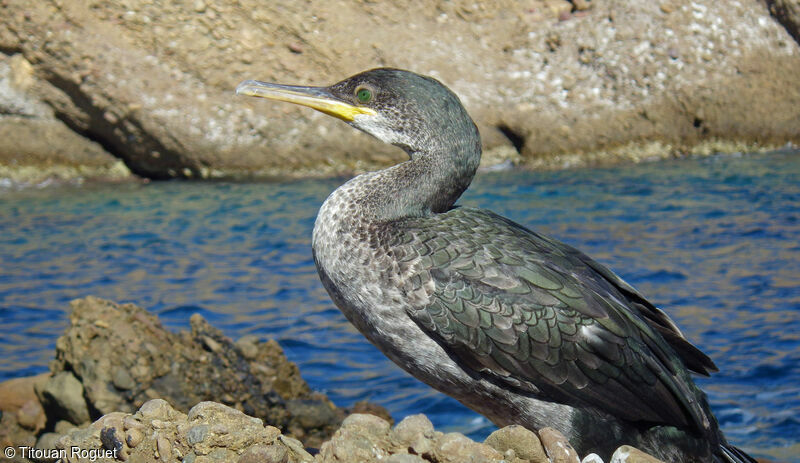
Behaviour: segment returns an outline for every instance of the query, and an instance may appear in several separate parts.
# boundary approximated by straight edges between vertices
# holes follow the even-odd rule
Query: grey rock
[[[190,428],[187,434],[187,439],[188,443],[193,445],[202,441],[203,441],[208,432],[208,425],[198,425]]]
[[[56,415],[76,425],[88,422],[90,418],[88,407],[84,398],[84,389],[82,384],[71,372],[63,371],[56,374],[46,382],[41,392],[41,399],[46,409],[50,409],[54,410]]]
[[[136,384],[135,382],[129,373],[125,368],[118,367],[114,369],[112,380],[115,387],[122,390],[129,390],[135,388]]]
[[[56,443],[61,436],[57,433],[51,432],[53,433],[45,433],[40,436],[37,441],[35,448],[40,449],[56,449]],[[44,459],[40,461],[54,461],[54,459]]]
[[[595,453],[591,453],[583,458],[580,463],[604,463],[602,459],[596,454]]]

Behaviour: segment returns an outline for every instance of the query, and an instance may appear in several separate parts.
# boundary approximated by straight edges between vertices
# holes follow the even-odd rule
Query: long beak
[[[282,85],[252,80],[248,80],[239,84],[236,89],[236,94],[259,97],[302,105],[315,109],[348,122],[352,122],[357,115],[374,115],[378,114],[371,108],[352,105],[336,97],[326,87],[311,87]]]

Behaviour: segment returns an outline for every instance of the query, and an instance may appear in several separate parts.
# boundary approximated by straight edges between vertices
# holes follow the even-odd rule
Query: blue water
[[[67,326],[69,300],[89,295],[135,303],[157,313],[170,329],[187,329],[189,316],[197,311],[234,338],[248,334],[277,339],[311,385],[344,407],[364,398],[382,404],[397,418],[424,411],[440,430],[464,432],[479,440],[495,429],[485,419],[409,377],[363,339],[332,304],[318,280],[309,249],[314,216],[322,201],[343,179],[272,184],[186,183],[153,183],[145,185],[68,187],[0,193],[0,380],[42,372],[53,355],[55,340]],[[700,380],[730,441],[755,453],[799,462],[800,405],[800,152],[738,157],[724,156],[602,169],[582,169],[545,173],[509,172],[480,174],[460,204],[488,208],[581,249],[616,271],[671,315],[687,336],[714,359],[722,372]]]

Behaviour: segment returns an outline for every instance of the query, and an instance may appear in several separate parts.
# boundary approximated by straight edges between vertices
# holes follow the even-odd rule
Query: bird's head
[[[289,86],[250,80],[242,82],[236,89],[236,94],[261,97],[307,106],[345,121],[352,126],[372,135],[385,142],[399,146],[411,154],[429,150],[432,144],[445,142],[437,139],[450,135],[455,138],[464,133],[464,128],[477,134],[477,130],[456,95],[435,79],[399,69],[379,68],[360,73],[328,87]]]

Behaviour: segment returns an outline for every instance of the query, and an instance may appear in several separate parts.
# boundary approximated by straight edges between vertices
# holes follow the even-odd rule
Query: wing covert
[[[483,210],[458,209],[427,219],[403,230],[409,251],[418,258],[418,264],[434,283],[427,305],[409,308],[409,315],[459,362],[476,373],[528,392],[547,395],[558,401],[592,406],[628,420],[705,428],[709,421],[696,399],[696,392],[680,362],[662,337],[637,310],[631,309],[628,296],[616,287],[620,285],[581,259],[585,256],[572,248],[539,236],[507,220]]]

